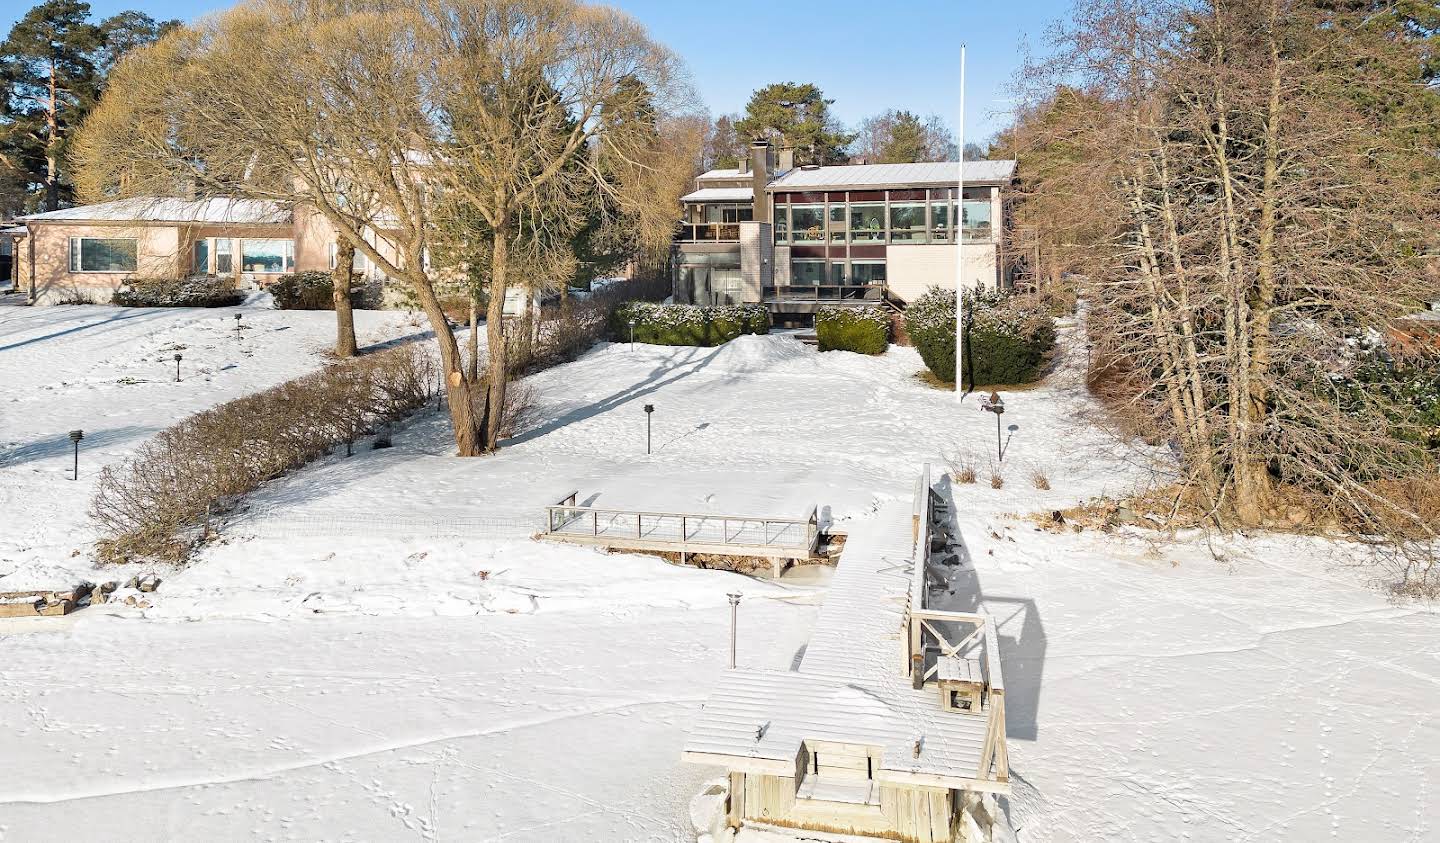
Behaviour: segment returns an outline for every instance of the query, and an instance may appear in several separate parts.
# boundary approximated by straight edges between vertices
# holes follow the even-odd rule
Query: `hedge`
[[[1055,345],[1053,321],[1043,307],[1025,298],[999,292],[978,291],[966,293],[966,338],[962,352],[965,357],[967,378],[972,386],[1028,383],[1039,379],[1047,355]],[[927,367],[940,381],[955,381],[955,292],[932,287],[907,307],[906,329]]]
[[[294,310],[334,310],[332,273],[319,271],[305,271],[281,276],[267,287],[273,298],[275,309]],[[380,309],[382,295],[382,285],[367,281],[361,273],[354,273],[351,278],[351,304],[354,309]]]
[[[705,347],[720,345],[745,334],[766,334],[769,330],[769,313],[763,305],[735,305],[708,307],[640,302],[630,302],[616,309],[611,320],[612,335],[617,341],[626,342],[632,340],[648,344]]]
[[[112,304],[127,307],[223,307],[239,305],[244,300],[244,293],[235,287],[233,279],[209,276],[181,279],[153,278],[130,278],[112,295]]]
[[[184,418],[143,443],[129,459],[102,468],[90,514],[104,534],[97,548],[103,561],[120,562],[142,557],[181,562],[201,538],[208,518],[267,481],[315,460],[332,449],[409,414],[429,401],[435,377],[430,356],[420,345],[408,344],[348,360]]]
[[[872,355],[883,354],[888,348],[891,323],[888,313],[884,309],[874,306],[847,307],[827,306],[819,309],[814,317],[818,347],[821,352],[836,350]]]

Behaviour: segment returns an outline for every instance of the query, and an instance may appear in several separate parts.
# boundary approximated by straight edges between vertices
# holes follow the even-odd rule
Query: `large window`
[[[793,260],[792,265],[792,276],[791,285],[796,286],[821,286],[826,284],[826,262],[822,260]]]
[[[886,264],[882,261],[852,261],[851,268],[851,283],[858,286],[873,285],[883,285],[886,280]]]
[[[885,242],[885,205],[878,203],[873,204],[850,204],[850,225],[852,242]]]
[[[931,202],[931,238],[933,242],[948,242],[951,238],[951,226],[953,202]]]
[[[791,210],[791,224],[794,242],[822,241],[824,237],[824,205],[792,205]]]
[[[233,241],[229,238],[216,238],[214,242],[215,250],[215,273],[222,276],[233,274],[234,270],[233,259]]]
[[[137,240],[132,238],[70,238],[70,272],[134,272],[137,268]]]
[[[963,204],[963,216],[964,242],[990,240],[992,236],[991,215],[991,203],[989,199],[975,199],[967,198]]]
[[[847,236],[847,212],[846,205],[842,202],[830,205],[829,216],[829,222],[830,240],[843,243]]]
[[[925,203],[909,203],[895,204],[890,205],[890,241],[913,242],[925,243],[926,239]]]
[[[294,241],[277,239],[269,240],[247,240],[242,241],[242,270],[249,273],[279,273],[292,271],[294,267]]]

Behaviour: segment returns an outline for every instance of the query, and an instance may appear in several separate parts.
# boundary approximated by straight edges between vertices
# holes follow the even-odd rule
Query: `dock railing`
[[[990,614],[933,609],[926,606],[934,513],[934,493],[931,466],[927,463],[917,481],[912,514],[913,553],[909,599],[905,619],[905,640],[903,672],[919,685],[937,677],[940,658],[959,657],[978,649],[980,669],[985,682],[984,704],[988,724],[977,778],[1008,782],[1008,753],[1005,734],[1004,685],[996,622]],[[952,628],[960,628],[960,635],[946,632]]]
[[[819,539],[818,507],[812,507],[803,517],[793,518],[625,509],[579,505],[577,490],[546,508],[544,538],[620,548],[669,550],[684,554],[697,553],[755,556],[788,559],[804,559],[814,555]]]

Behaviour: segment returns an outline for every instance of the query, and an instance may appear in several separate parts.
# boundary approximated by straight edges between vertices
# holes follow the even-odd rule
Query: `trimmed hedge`
[[[882,308],[874,306],[846,307],[828,306],[819,309],[814,317],[818,347],[821,352],[836,350],[872,355],[883,354],[888,348],[891,323],[888,315]]]
[[[723,344],[744,334],[767,334],[769,330],[769,313],[763,305],[735,305],[708,307],[640,302],[630,302],[616,309],[611,318],[611,335],[619,342],[629,342],[632,337],[630,322],[634,321],[633,338],[636,342],[660,345],[709,347]]]
[[[275,309],[292,310],[334,310],[332,273],[319,271],[305,271],[281,276],[267,287],[273,298]],[[351,284],[351,304],[354,309],[379,309],[381,294],[381,285],[367,282],[361,273],[353,273]]]
[[[244,292],[235,287],[233,279],[209,276],[181,279],[153,278],[130,278],[113,294],[111,304],[125,307],[199,307],[206,308],[236,306],[244,300]]]
[[[209,519],[264,483],[321,457],[333,449],[404,417],[429,402],[436,375],[428,352],[419,344],[408,344],[347,360],[186,417],[147,440],[126,460],[101,468],[90,512],[104,534],[97,546],[102,560],[116,563],[145,557],[180,563],[203,538]]]
[[[1028,383],[1039,379],[1046,356],[1054,347],[1056,337],[1052,319],[1043,307],[1020,297],[999,292],[978,291],[966,293],[966,334],[964,350],[967,377],[972,386]],[[910,305],[906,314],[906,329],[927,367],[940,381],[955,381],[955,292],[932,287]]]

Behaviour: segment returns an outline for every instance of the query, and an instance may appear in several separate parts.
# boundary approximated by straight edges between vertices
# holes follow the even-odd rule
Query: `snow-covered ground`
[[[0,634],[0,711],[8,775],[0,778],[0,839],[49,838],[60,822],[74,838],[687,840],[687,802],[715,772],[677,763],[685,726],[726,662],[727,591],[741,590],[740,662],[782,668],[795,664],[825,590],[808,577],[774,583],[528,540],[544,506],[573,491],[608,506],[799,515],[815,504],[837,529],[861,530],[878,501],[908,498],[920,464],[961,448],[979,465],[982,483],[952,488],[970,561],[961,584],[1002,623],[1014,793],[1007,803],[1019,840],[1424,840],[1440,836],[1440,809],[1429,791],[1440,776],[1436,692],[1440,671],[1440,622],[1425,606],[1391,604],[1341,564],[1343,549],[1322,541],[1274,538],[1154,543],[1137,534],[1043,533],[1008,514],[1055,509],[1099,494],[1122,495],[1149,479],[1155,455],[1125,448],[1094,429],[1070,371],[1006,396],[1004,488],[987,485],[995,417],[914,380],[919,358],[907,348],[876,358],[816,353],[789,336],[747,337],[715,350],[603,344],[580,360],[530,378],[539,400],[534,425],[494,458],[453,459],[443,414],[426,411],[396,435],[394,449],[335,456],[262,490],[190,569],[167,576],[150,609],[88,609],[37,634]],[[205,399],[181,404],[179,384],[113,385],[128,369],[70,388],[101,361],[151,360],[170,339],[112,324],[108,343],[69,325],[9,327],[0,311],[0,365],[26,412],[61,433],[73,424],[64,403],[83,400],[93,427],[130,429],[114,457],[170,418],[314,366],[329,323],[301,335],[308,314],[273,314],[266,345],[290,360],[247,382],[223,382],[224,335],[211,340],[218,361]],[[53,446],[30,463],[0,467],[0,494],[26,516],[17,540],[6,517],[0,566],[80,565],[84,499]],[[99,330],[125,312],[55,308],[25,317],[92,320]],[[645,455],[644,403],[654,403],[653,454]],[[211,312],[174,327],[203,333]],[[1029,477],[1038,468],[1053,488],[1037,492]]]

